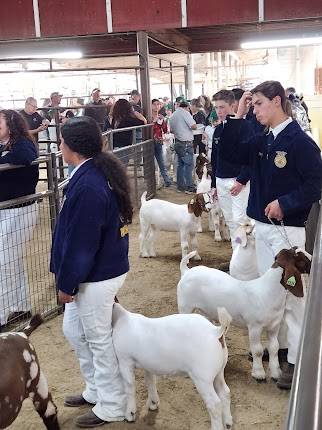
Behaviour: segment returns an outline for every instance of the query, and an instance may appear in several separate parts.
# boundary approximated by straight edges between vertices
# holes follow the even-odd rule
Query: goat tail
[[[28,338],[32,332],[39,326],[42,324],[43,320],[42,316],[39,314],[35,314],[31,319],[29,323],[22,331]]]
[[[145,202],[146,204],[146,201],[147,191],[146,191],[142,194],[141,199],[141,204],[142,206]]]
[[[231,315],[228,312],[225,307],[218,307],[217,311],[218,313],[218,317],[221,328],[219,337],[225,336],[230,326],[232,319]]]
[[[182,279],[183,276],[189,269],[187,265],[189,262],[189,260],[195,256],[197,252],[196,251],[192,251],[187,255],[183,257],[180,263],[180,267],[181,277]]]

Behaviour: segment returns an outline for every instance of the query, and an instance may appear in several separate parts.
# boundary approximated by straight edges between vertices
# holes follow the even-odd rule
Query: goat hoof
[[[274,383],[277,383],[278,379],[278,378],[271,377],[271,381]]]
[[[152,401],[150,405],[149,406],[149,410],[153,411],[157,410],[159,405],[158,404],[158,403]]]
[[[266,383],[267,382],[266,378],[263,379],[259,378],[255,378],[256,381],[261,384],[262,383]]]
[[[131,413],[127,413],[125,417],[126,421],[129,422],[135,422],[136,418],[136,413],[134,412],[129,412]]]

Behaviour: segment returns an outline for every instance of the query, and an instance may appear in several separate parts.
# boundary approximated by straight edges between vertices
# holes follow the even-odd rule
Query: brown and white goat
[[[1,370],[0,387],[0,429],[4,429],[14,422],[17,417],[22,406],[23,401],[28,398],[31,399],[36,410],[42,419],[47,430],[60,430],[57,418],[57,408],[53,401],[49,391],[46,378],[41,370],[36,352],[28,337],[42,322],[41,316],[37,314],[31,320],[28,326],[22,332],[8,332],[0,334],[0,366]]]

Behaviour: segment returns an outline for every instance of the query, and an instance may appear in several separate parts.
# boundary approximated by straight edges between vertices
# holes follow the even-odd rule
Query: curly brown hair
[[[35,144],[35,142],[32,136],[28,130],[28,126],[25,120],[21,114],[14,110],[8,109],[1,109],[0,113],[4,118],[7,126],[9,130],[9,136],[8,148],[11,149],[19,139],[24,138],[30,140]]]

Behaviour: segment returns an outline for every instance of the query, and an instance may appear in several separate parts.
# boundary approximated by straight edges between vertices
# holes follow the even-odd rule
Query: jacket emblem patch
[[[120,228],[120,233],[121,237],[122,237],[126,236],[129,232],[129,230],[128,225],[124,225],[124,226]]]
[[[274,159],[274,164],[279,168],[283,168],[286,166],[287,162],[286,156],[287,152],[281,151],[276,151],[276,155]]]

